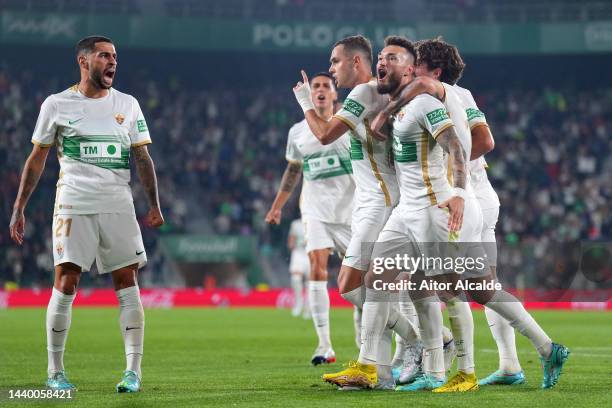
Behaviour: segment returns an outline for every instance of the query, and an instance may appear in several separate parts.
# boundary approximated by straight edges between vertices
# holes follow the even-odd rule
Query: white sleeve
[[[473,96],[469,90],[464,91],[464,102],[466,106],[466,112],[470,129],[471,129],[479,125],[488,125],[484,114],[478,107]]]
[[[53,100],[53,96],[48,96],[41,106],[41,108],[31,140],[35,144],[46,147],[48,147],[54,144],[57,131],[57,124],[56,119],[58,114],[57,103]]]
[[[431,134],[434,139],[444,130],[454,125],[453,124],[444,105],[437,99],[429,95],[423,94],[414,99],[412,103],[418,104],[415,107],[415,112],[417,112],[417,119],[419,124]]]
[[[342,107],[334,116],[346,124],[353,131],[362,122],[364,118],[368,116],[375,107],[376,103],[375,98],[377,95],[372,95],[372,89],[367,83],[358,85],[351,91],[344,101]]]
[[[289,131],[285,157],[288,162],[294,162],[303,163],[303,157],[301,153],[297,147],[295,141],[297,130],[297,125],[294,125]]]
[[[131,141],[131,146],[134,147],[152,143],[151,140],[146,121],[139,105],[138,101],[132,97],[133,103],[131,122],[129,133]]]

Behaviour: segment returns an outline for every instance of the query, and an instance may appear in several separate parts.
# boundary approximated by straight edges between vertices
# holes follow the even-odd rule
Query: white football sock
[[[399,291],[399,310],[401,315],[407,318],[418,332],[419,327],[417,314],[409,295],[409,291]],[[393,367],[401,364],[408,344],[406,342],[400,335],[396,334],[395,338],[396,342],[396,348],[393,360]]]
[[[130,370],[136,372],[139,378],[141,378],[141,362],[143,353],[144,333],[144,312],[140,297],[139,289],[138,285],[115,291],[119,302],[120,314],[119,318],[120,328],[124,340],[126,359],[126,370]]]
[[[319,347],[326,348],[331,348],[330,329],[329,319],[330,301],[327,286],[327,281],[314,281],[310,280],[308,287],[308,294],[312,317],[319,341]]]
[[[488,307],[485,307],[485,314],[493,337],[497,345],[499,356],[499,369],[506,373],[513,374],[517,373],[521,371],[520,363],[518,359],[516,347],[514,330],[507,320]]]
[[[360,348],[362,343],[362,333],[361,335],[362,327],[362,309],[361,309],[356,306],[354,306],[353,315],[353,319],[355,335],[355,341],[358,348]]]
[[[511,326],[529,339],[542,357],[549,358],[552,348],[552,341],[548,336],[533,318],[525,309],[518,299],[509,293],[502,290],[498,290],[486,305],[507,320]]]
[[[49,376],[64,369],[63,359],[66,342],[71,323],[72,304],[77,294],[67,295],[58,290],[54,287],[52,290],[52,294],[48,305],[46,317],[47,344],[48,356],[48,372]]]
[[[385,328],[379,342],[377,353],[377,372],[379,381],[384,380],[390,380],[393,378],[391,370],[391,360],[393,333],[392,329]]]
[[[443,350],[442,327],[442,313],[439,300],[437,296],[432,296],[413,301],[415,307],[419,318],[421,337],[424,347],[423,364],[423,368],[426,373],[440,379],[445,378],[445,372]]]
[[[380,340],[387,325],[390,302],[389,304],[390,294],[387,292],[366,288],[366,299],[363,307],[362,324],[362,342],[358,361],[363,364],[375,364],[378,354],[378,348]]]
[[[361,310],[363,308],[365,291],[363,285],[362,285],[350,291],[341,294],[342,297]]]
[[[392,302],[389,306],[389,310],[387,328],[394,330],[398,334],[402,337],[407,345],[414,344],[419,341],[420,337],[418,326],[415,326],[407,317],[400,313],[397,302]]]
[[[452,340],[453,340],[453,336],[451,331],[450,330],[450,329],[445,326],[443,326],[442,329],[443,343],[446,344]]]
[[[297,274],[291,274],[291,285],[293,292],[294,298],[294,302],[293,309],[297,311],[301,311],[303,307],[303,279],[301,275]]]
[[[446,303],[453,336],[457,352],[457,369],[467,374],[474,374],[474,328],[473,317],[468,303],[459,297],[454,297]]]

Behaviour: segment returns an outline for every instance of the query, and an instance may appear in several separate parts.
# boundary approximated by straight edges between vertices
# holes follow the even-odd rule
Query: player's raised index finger
[[[303,79],[304,84],[308,83],[308,78],[306,72],[303,70],[301,70],[301,74]]]

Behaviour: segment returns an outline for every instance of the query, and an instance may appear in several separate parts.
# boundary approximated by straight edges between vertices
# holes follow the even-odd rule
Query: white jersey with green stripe
[[[449,117],[445,106],[437,99],[427,94],[421,94],[416,97],[396,114],[393,126],[393,146],[395,166],[400,189],[400,206],[410,210],[418,210],[441,203],[452,196],[452,189],[447,177],[447,168],[443,148],[435,141],[440,133],[454,124]]]
[[[486,171],[487,163],[483,155],[477,159],[473,160],[469,162],[469,170],[471,181],[475,194],[478,199],[483,210],[493,208],[500,207],[499,197],[493,188],[490,182]],[[462,102],[465,109],[470,130],[478,126],[488,126],[484,113],[478,107],[470,91],[455,84],[453,87]]]
[[[349,155],[349,135],[345,134],[331,144],[322,145],[312,133],[305,119],[304,120],[295,124],[289,131],[286,153],[286,159],[290,162],[297,162],[302,164],[304,177],[300,202],[302,218],[307,219],[314,219],[329,223],[350,224],[353,198],[355,186],[352,174],[353,172]]]
[[[129,164],[130,148],[151,143],[147,125],[138,103],[135,98],[111,88],[107,96],[95,99],[89,98],[79,92],[76,85],[60,93],[51,95],[43,102],[32,138],[32,143],[44,146],[56,145],[60,168],[60,174],[58,179],[54,214],[65,214],[134,213],[134,208],[130,185],[130,169]]]
[[[350,128],[350,136],[351,145],[350,154],[356,186],[356,206],[383,206],[392,207],[396,205],[399,199],[399,188],[393,163],[392,150],[392,140],[380,141],[372,136],[370,129],[370,123],[379,111],[383,109],[388,101],[388,97],[378,93],[376,80],[374,79],[367,83],[360,84],[353,88],[345,100],[342,108],[334,115]]]

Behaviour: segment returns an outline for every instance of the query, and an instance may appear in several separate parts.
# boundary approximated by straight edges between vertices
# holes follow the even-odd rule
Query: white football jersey
[[[420,94],[409,103],[401,108],[396,115],[393,127],[393,147],[395,164],[400,190],[400,205],[410,210],[418,210],[441,203],[452,196],[452,189],[447,177],[447,169],[443,149],[435,140],[441,132],[453,125],[453,121],[449,118],[446,108],[439,100],[427,94]]]
[[[60,93],[51,95],[43,102],[31,142],[44,146],[56,145],[60,168],[54,214],[134,213],[134,208],[130,185],[130,173],[129,160],[131,147],[152,143],[145,119],[135,98],[111,88],[107,96],[95,99],[89,98],[80,93],[76,85]]]
[[[347,133],[329,145],[322,145],[311,132],[305,119],[291,127],[289,131],[286,153],[286,159],[290,162],[298,162],[302,164],[304,177],[300,202],[300,207],[303,218],[310,218],[329,223],[350,224],[351,219],[352,203],[355,187],[353,179],[351,161],[349,155],[350,140]]]
[[[493,188],[488,178],[486,170],[487,164],[484,155],[476,159],[469,162],[469,169],[472,186],[483,210],[493,208],[500,207],[499,197]],[[480,111],[470,91],[457,85],[452,86],[456,91],[457,95],[460,97],[465,108],[470,130],[478,126],[488,126],[484,113]]]
[[[385,106],[388,101],[388,97],[378,93],[376,80],[372,79],[369,83],[360,84],[353,88],[345,100],[342,108],[334,115],[350,128],[350,136],[351,145],[350,154],[356,186],[356,206],[384,205],[391,208],[397,204],[399,197],[399,190],[392,155],[392,140],[380,141],[372,136],[370,129],[370,122]]]

